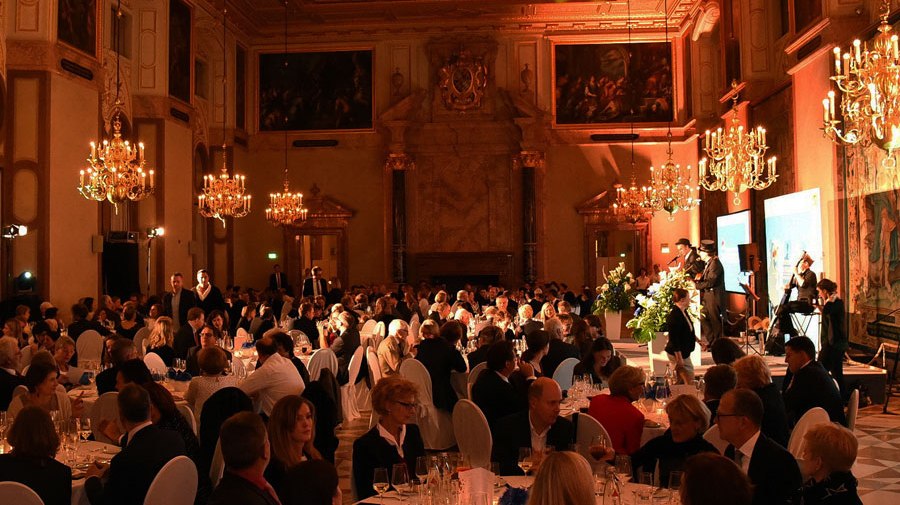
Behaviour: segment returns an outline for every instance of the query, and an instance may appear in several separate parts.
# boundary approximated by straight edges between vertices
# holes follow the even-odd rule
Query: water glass
[[[671,471],[669,475],[668,484],[668,488],[672,490],[678,490],[680,487],[682,479],[682,475],[683,475],[682,471]]]
[[[632,468],[630,456],[626,455],[617,455],[615,458],[615,472],[617,476],[622,484],[627,483],[632,477]]]
[[[400,463],[393,465],[391,482],[394,489],[398,492],[401,502],[403,504],[405,495],[411,491],[411,483],[409,477],[407,468],[405,463]]]

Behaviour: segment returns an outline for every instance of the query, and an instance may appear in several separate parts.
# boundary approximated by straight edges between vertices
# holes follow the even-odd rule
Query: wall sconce
[[[159,237],[164,235],[164,228],[162,227],[152,227],[147,229],[147,235],[149,239],[151,239]]]
[[[661,253],[664,254],[669,254],[670,252],[669,244],[667,243],[662,243],[661,246]]]
[[[16,224],[12,224],[2,228],[2,238],[7,238],[11,239],[27,235],[28,231],[27,226],[23,225]]]

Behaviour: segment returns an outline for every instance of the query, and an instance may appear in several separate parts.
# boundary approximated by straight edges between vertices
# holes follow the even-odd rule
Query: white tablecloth
[[[80,463],[73,468],[72,495],[72,505],[91,505],[84,491],[84,471],[85,465],[97,460],[108,462],[113,456],[119,452],[120,448],[116,446],[94,441],[79,442],[76,452],[76,460]],[[67,455],[61,448],[56,458],[65,464],[71,464],[71,461],[66,461]]]

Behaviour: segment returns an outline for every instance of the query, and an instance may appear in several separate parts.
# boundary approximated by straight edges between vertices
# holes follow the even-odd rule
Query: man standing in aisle
[[[696,286],[700,291],[702,303],[701,316],[701,334],[707,345],[711,344],[717,339],[723,336],[723,315],[726,305],[724,279],[724,268],[717,255],[717,250],[715,242],[711,240],[701,240],[699,251],[700,258],[707,263],[701,273],[697,275]]]
[[[322,276],[322,269],[318,266],[314,266],[311,271],[311,277],[304,280],[302,294],[303,297],[309,297],[326,296],[328,293],[328,288],[327,281]]]
[[[183,325],[187,323],[187,313],[192,307],[196,306],[196,302],[193,291],[183,288],[183,275],[179,272],[175,272],[170,279],[172,291],[165,294],[163,300],[163,311],[165,315],[172,318],[174,325],[173,331],[177,331]]]

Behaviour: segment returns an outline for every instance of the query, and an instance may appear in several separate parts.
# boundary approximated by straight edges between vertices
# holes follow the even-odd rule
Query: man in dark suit
[[[192,308],[196,306],[196,300],[193,291],[188,289],[183,289],[183,275],[179,272],[175,272],[170,278],[170,283],[172,287],[172,291],[166,292],[163,298],[163,314],[173,319],[175,332],[186,323],[188,311]]]
[[[726,305],[725,295],[724,270],[723,266],[717,255],[717,250],[715,242],[711,240],[702,240],[700,247],[700,258],[707,263],[695,284],[700,291],[702,299],[701,335],[708,345],[723,336],[723,316]]]
[[[504,333],[498,326],[488,325],[483,328],[477,336],[479,345],[477,349],[468,354],[467,359],[470,371],[478,365],[487,361],[490,348],[494,344],[504,339]]]
[[[821,407],[827,412],[831,421],[846,424],[846,420],[841,397],[838,389],[833,379],[819,362],[814,360],[815,354],[815,345],[808,337],[793,337],[785,343],[785,361],[789,368],[784,380],[784,388],[782,394],[790,427],[795,425],[808,410],[815,407]]]
[[[67,327],[67,333],[70,338],[77,342],[80,335],[87,330],[94,330],[105,338],[111,334],[110,330],[105,327],[96,321],[92,321],[88,319],[89,313],[88,307],[83,304],[78,303],[73,305],[71,309],[73,318],[73,322]],[[77,349],[69,363],[70,366],[77,366]]]
[[[307,368],[301,359],[294,355],[294,344],[292,339],[288,334],[281,331],[276,331],[270,335],[276,348],[277,353],[292,363],[296,369],[306,385],[310,385],[310,375]]]
[[[498,420],[492,427],[492,431],[494,442],[491,460],[499,462],[501,475],[522,475],[522,471],[518,466],[518,454],[520,448],[531,448],[535,463],[534,468],[535,472],[546,449],[552,447],[558,450],[567,450],[574,441],[574,427],[571,421],[559,416],[562,394],[558,384],[550,378],[542,377],[532,382],[528,390],[528,409]]]
[[[188,311],[186,322],[175,334],[174,339],[174,345],[175,357],[186,359],[191,348],[200,345],[198,333],[205,323],[205,315],[203,311],[200,307],[193,307]]]
[[[731,458],[748,475],[754,488],[753,505],[779,505],[790,503],[792,497],[802,484],[802,477],[796,460],[787,450],[761,433],[760,429],[764,408],[759,396],[750,389],[733,389],[723,395],[718,409],[717,420],[721,437],[730,444],[725,452],[725,456]]]
[[[350,361],[355,351],[360,345],[360,335],[357,329],[357,320],[355,315],[348,311],[344,311],[338,316],[339,326],[339,336],[331,343],[331,349],[335,354],[338,360],[339,367],[337,376],[338,382],[342,385],[347,384],[350,379],[348,370]]]
[[[127,338],[118,338],[113,341],[109,350],[109,355],[112,366],[97,374],[95,381],[97,389],[99,395],[109,392],[116,391],[116,382],[119,367],[127,361],[138,357],[135,346],[132,340]]]
[[[280,265],[276,264],[273,268],[273,273],[269,277],[269,282],[268,286],[271,291],[276,292],[283,289],[286,292],[290,292],[287,275],[282,271]]]
[[[219,347],[214,328],[210,325],[205,325],[199,330],[200,345],[191,347],[188,352],[186,360],[186,371],[193,376],[199,376],[201,372],[199,362],[199,355],[201,350],[205,348]],[[226,361],[230,363],[233,357],[230,352],[220,347],[226,355]]]
[[[689,384],[693,383],[694,369],[691,359],[691,354],[694,350],[697,339],[694,332],[693,323],[687,311],[690,301],[689,293],[680,287],[673,290],[673,306],[666,320],[666,327],[668,331],[668,338],[665,350],[678,378],[682,383]]]
[[[123,450],[114,456],[108,465],[95,464],[88,468],[85,489],[92,505],[142,505],[151,483],[163,466],[172,459],[178,456],[186,455],[184,443],[180,435],[175,431],[161,429],[153,425],[150,416],[150,399],[146,390],[135,384],[128,384],[119,391],[118,398],[119,418],[126,431],[121,444]]]
[[[241,412],[231,417],[223,423],[220,433],[220,445],[226,471],[208,501],[208,505],[276,505],[280,503],[275,491],[265,479],[264,472],[271,458],[271,451],[265,425],[259,415],[251,412]]]
[[[463,372],[467,370],[465,361],[461,354],[454,349],[446,339],[432,331],[421,333],[427,337],[419,343],[417,353],[415,358],[423,364],[428,371],[432,382],[432,390],[433,402],[436,407],[451,413],[458,398],[451,384],[451,375],[452,371]]]
[[[299,309],[300,313],[298,318],[294,322],[293,329],[303,332],[307,337],[313,350],[319,348],[319,333],[318,328],[314,319],[315,307],[312,303],[305,302],[300,305]]]
[[[541,375],[552,378],[557,367],[565,360],[569,358],[574,358],[580,361],[582,356],[579,350],[575,345],[567,343],[563,340],[565,331],[563,324],[558,318],[552,318],[544,322],[545,329],[550,335],[550,340],[548,353],[541,361]]]
[[[302,294],[303,297],[327,296],[328,292],[328,285],[326,280],[322,276],[322,269],[318,266],[314,266],[311,271],[311,277],[304,280]]]
[[[679,259],[679,264],[685,273],[692,278],[703,271],[704,263],[700,258],[696,250],[687,238],[680,238],[676,243],[676,248],[678,255],[675,259]]]
[[[499,419],[527,409],[527,404],[525,391],[521,391],[510,381],[510,377],[516,369],[516,356],[512,342],[501,340],[490,346],[487,355],[487,369],[481,373],[472,388],[472,400],[481,410],[491,426]]]
[[[0,411],[6,411],[12,398],[12,393],[17,386],[25,384],[24,377],[18,374],[19,360],[20,351],[17,342],[14,337],[2,337],[0,340]]]

